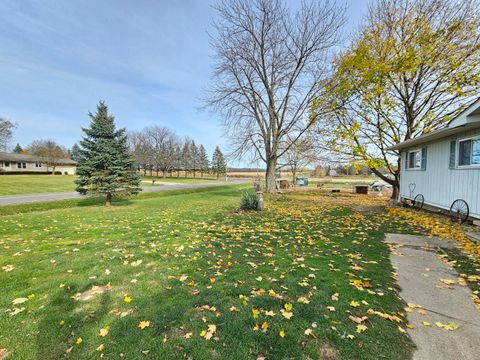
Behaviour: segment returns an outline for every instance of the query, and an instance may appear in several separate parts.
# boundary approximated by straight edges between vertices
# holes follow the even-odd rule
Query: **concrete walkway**
[[[40,202],[62,200],[68,199],[85,198],[76,192],[54,192],[56,193],[32,194],[13,195],[5,196],[0,196],[0,205],[10,205]],[[143,193],[163,191],[173,190],[190,189],[211,187],[215,187],[240,184],[251,182],[251,179],[236,179],[230,181],[205,183],[191,184],[172,184],[161,186],[154,186],[144,187],[142,191]]]
[[[449,266],[438,258],[435,251],[437,247],[453,248],[453,244],[447,241],[422,236],[386,234],[386,242],[392,244],[391,261],[397,272],[397,277],[401,290],[400,294],[413,310],[407,313],[407,319],[414,329],[408,329],[408,333],[417,346],[413,360],[449,360],[453,359],[472,360],[480,360],[480,312],[476,309],[472,299],[472,292],[468,287],[459,285],[458,281],[458,274]],[[449,326],[455,329],[450,330],[437,326],[436,322]]]

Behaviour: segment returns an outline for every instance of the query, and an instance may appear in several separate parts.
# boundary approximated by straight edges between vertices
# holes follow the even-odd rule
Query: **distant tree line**
[[[356,166],[349,164],[317,164],[313,170],[310,175],[313,177],[323,177],[328,176],[333,174],[338,175],[348,175],[346,176],[359,175],[365,176],[373,174],[369,167],[365,165],[361,166]],[[386,169],[379,169],[383,175],[387,173]]]
[[[135,168],[143,173],[158,176],[180,176],[181,171],[185,177],[209,174],[219,177],[226,174],[227,166],[225,158],[219,147],[217,146],[211,159],[210,159],[204,146],[187,137],[181,138],[171,130],[162,126],[154,125],[139,131],[132,131],[127,133],[128,148],[135,161]],[[21,154],[30,154],[45,158],[47,169],[52,169],[53,173],[60,159],[68,158],[78,162],[81,157],[81,148],[76,142],[70,150],[51,139],[35,140],[24,148],[18,142],[12,151]]]
[[[175,176],[179,177],[182,171],[185,178],[190,174],[195,178],[199,173],[202,177],[206,174],[215,174],[217,178],[226,173],[226,159],[217,145],[211,160],[210,161],[206,150],[203,144],[198,144],[191,138],[182,138],[174,132],[166,127],[155,125],[146,128],[140,131],[131,131],[128,135],[128,139],[130,150],[134,158],[138,170],[143,171],[144,175],[148,174],[159,176]]]

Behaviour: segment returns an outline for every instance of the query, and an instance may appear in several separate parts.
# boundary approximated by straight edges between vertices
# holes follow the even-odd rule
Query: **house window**
[[[411,151],[408,152],[408,169],[421,169],[422,157],[420,148],[419,150]]]
[[[4,165],[6,167],[10,167],[10,162],[5,162]]]
[[[458,166],[480,166],[480,138],[474,138],[472,139],[467,139],[459,141],[458,150]]]
[[[17,168],[21,169],[22,168],[26,168],[26,163],[24,162],[17,162]]]
[[[35,163],[35,167],[39,168],[43,166],[42,165],[41,163]]]

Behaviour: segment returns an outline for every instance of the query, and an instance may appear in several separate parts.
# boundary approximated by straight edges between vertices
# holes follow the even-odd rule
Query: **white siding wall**
[[[409,184],[416,184],[412,195],[422,194],[425,199],[425,203],[442,208],[449,209],[453,201],[457,199],[463,199],[468,203],[471,217],[480,218],[480,168],[460,169],[449,169],[450,147],[450,140],[458,140],[467,137],[480,135],[480,129],[474,131],[462,133],[453,138],[447,138],[434,142],[425,144],[421,147],[427,147],[427,157],[426,170],[405,170],[405,163],[406,151],[402,151],[400,190],[400,197],[410,198],[410,193]]]

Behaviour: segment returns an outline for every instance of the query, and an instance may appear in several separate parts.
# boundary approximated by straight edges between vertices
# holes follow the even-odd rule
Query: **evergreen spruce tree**
[[[208,156],[206,150],[203,145],[200,145],[199,150],[199,170],[201,171],[201,175],[203,178],[204,173],[208,173],[209,167],[209,161]]]
[[[217,146],[213,154],[212,161],[212,171],[217,175],[217,179],[219,179],[220,175],[222,175],[226,174],[226,162],[223,154],[218,146]]]
[[[19,154],[23,153],[23,148],[19,145],[21,144],[17,143],[13,151],[15,153]]]
[[[104,194],[106,198],[105,205],[110,206],[114,196],[123,196],[132,194],[136,194],[141,190],[140,185],[140,176],[134,168],[134,159],[130,156],[127,142],[127,138],[125,129],[115,129],[114,117],[108,114],[108,109],[105,103],[101,101],[97,106],[97,110],[96,114],[89,113],[91,120],[90,128],[83,128],[85,135],[80,142],[80,156],[77,162],[77,174],[79,178],[75,181],[77,191],[82,194]]]
[[[78,161],[80,158],[80,148],[77,143],[75,143],[70,151],[71,159],[75,161]]]

